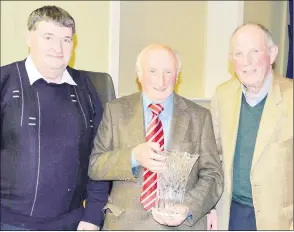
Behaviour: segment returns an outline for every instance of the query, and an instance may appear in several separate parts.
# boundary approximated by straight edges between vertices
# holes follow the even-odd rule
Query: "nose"
[[[61,40],[57,40],[54,44],[53,49],[54,47],[55,52],[60,54],[63,53],[63,45]]]
[[[251,54],[247,54],[244,59],[244,65],[247,66],[252,64],[252,59]]]
[[[159,87],[163,87],[165,84],[165,75],[162,73],[160,73],[158,79],[158,85]]]

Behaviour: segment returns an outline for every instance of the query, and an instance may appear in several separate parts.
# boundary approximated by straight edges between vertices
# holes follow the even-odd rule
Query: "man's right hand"
[[[155,153],[156,151],[160,151],[160,147],[159,143],[151,142],[147,142],[140,144],[134,148],[133,149],[134,157],[136,160],[141,166],[146,168],[153,172],[158,173],[162,173],[166,171],[167,167],[165,163],[165,157],[161,155]]]

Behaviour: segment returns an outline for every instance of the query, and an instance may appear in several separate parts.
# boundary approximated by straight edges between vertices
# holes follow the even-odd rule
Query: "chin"
[[[167,94],[165,93],[162,95],[158,96],[156,101],[161,102],[167,99],[171,94],[172,93]]]
[[[257,79],[251,79],[250,81],[246,80],[248,81],[244,81],[242,82],[244,86],[245,85],[247,87],[258,87],[262,84],[261,83],[260,79],[256,78]]]
[[[48,64],[48,68],[49,67],[52,69],[61,69],[66,67],[64,63],[63,62],[61,63],[55,63],[51,62],[53,63]]]

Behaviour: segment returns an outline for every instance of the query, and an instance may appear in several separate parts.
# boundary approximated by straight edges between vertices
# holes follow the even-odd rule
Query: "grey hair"
[[[138,54],[136,62],[136,65],[139,70],[137,70],[141,73],[142,71],[141,66],[141,62],[142,58],[146,52],[147,51],[151,48],[154,47],[158,46],[166,49],[170,51],[176,57],[177,63],[177,74],[178,76],[182,69],[182,64],[180,56],[177,52],[173,50],[169,47],[164,45],[156,44],[151,44],[146,47]]]
[[[56,6],[44,6],[42,7],[37,9],[32,12],[29,17],[27,22],[27,26],[29,31],[36,30],[37,24],[42,21],[51,22],[55,23],[59,26],[67,27],[72,29],[73,35],[75,32],[75,22],[73,18],[68,12],[61,8]]]
[[[269,49],[274,46],[276,45],[273,40],[272,36],[268,29],[264,26],[258,23],[257,23],[250,22],[246,23],[242,25],[235,29],[231,37],[231,42],[236,33],[240,29],[248,25],[256,26],[257,27],[263,32],[267,39],[267,45]]]

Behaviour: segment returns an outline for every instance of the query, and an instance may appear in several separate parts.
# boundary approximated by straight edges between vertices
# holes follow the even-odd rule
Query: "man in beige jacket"
[[[206,220],[206,215],[219,199],[223,190],[223,175],[215,141],[210,111],[178,95],[173,91],[181,66],[180,60],[173,50],[163,45],[150,45],[139,54],[137,65],[137,74],[142,87],[142,93],[137,93],[114,100],[106,105],[102,121],[94,142],[94,148],[90,159],[89,176],[94,180],[113,180],[113,186],[106,209],[106,215],[103,230],[110,230],[203,230],[207,229]],[[178,207],[184,214],[170,218],[161,217],[150,209],[155,199],[156,191],[152,191],[148,197],[144,198],[147,188],[143,192],[143,185],[148,184],[155,175],[166,170],[165,163],[162,157],[153,151],[166,150],[173,150],[200,155],[192,169],[186,187],[186,192],[183,203]],[[150,128],[158,128],[157,133],[152,135],[156,140],[147,139],[151,133]],[[143,178],[150,170],[152,173],[149,180]],[[152,181],[154,185],[150,185],[150,190],[158,184]]]
[[[211,109],[216,139],[219,153],[222,157],[222,161],[225,179],[224,192],[216,207],[218,218],[218,229],[225,230],[286,230],[293,229],[293,80],[274,74],[272,67],[278,52],[278,48],[274,43],[268,30],[258,24],[247,24],[238,28],[233,35],[231,42],[230,58],[233,64],[237,77],[230,80],[218,87],[212,101]]]

